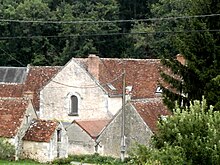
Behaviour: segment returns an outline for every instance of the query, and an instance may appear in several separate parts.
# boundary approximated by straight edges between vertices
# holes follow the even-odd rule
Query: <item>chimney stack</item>
[[[184,56],[181,54],[177,54],[176,56],[176,60],[182,64],[182,65],[186,65],[186,61]]]
[[[99,57],[94,54],[90,54],[88,57],[88,71],[92,76],[98,80],[99,78],[99,59],[100,61]]]

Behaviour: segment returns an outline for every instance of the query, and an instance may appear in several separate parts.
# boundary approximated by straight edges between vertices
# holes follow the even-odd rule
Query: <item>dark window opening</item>
[[[61,142],[61,130],[57,130],[57,142]]]
[[[73,95],[72,97],[71,95],[71,101],[70,110],[70,114],[68,114],[74,116],[78,115],[78,98],[77,97]]]

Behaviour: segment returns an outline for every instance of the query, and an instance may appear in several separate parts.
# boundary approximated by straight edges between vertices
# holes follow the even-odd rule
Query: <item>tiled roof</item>
[[[49,142],[56,129],[58,125],[58,122],[49,120],[47,120],[33,119],[31,123],[28,130],[23,138],[23,140],[39,142]]]
[[[82,120],[76,121],[76,120],[72,122],[78,124],[81,128],[89,134],[93,139],[97,138],[98,135],[102,130],[110,121],[111,120],[89,120],[91,121],[87,120],[83,121]]]
[[[41,66],[39,67],[35,66],[31,66],[26,79],[25,83],[24,92],[29,92],[29,91],[33,92],[33,104],[36,110],[39,110],[39,99],[40,101],[39,93],[41,88],[48,83],[48,82],[61,68],[62,67],[58,67],[52,66],[51,67],[45,66]]]
[[[21,124],[24,117],[24,115],[28,105],[28,101],[23,99],[15,99],[9,98],[11,99],[1,99],[0,102],[0,137],[7,137],[9,138],[15,136]]]
[[[0,84],[0,97],[22,97],[23,88],[23,84]]]
[[[158,82],[161,81],[160,70],[162,68],[162,64],[161,64],[159,59],[120,59],[112,58],[114,59],[106,58],[99,58],[99,81],[102,86],[106,89],[109,94],[114,95],[118,95],[122,94],[122,78],[123,68],[125,68],[126,84],[126,86],[132,86],[132,99],[149,98],[153,98],[158,96],[155,93],[156,90],[158,85]],[[88,69],[89,61],[88,59],[75,59],[86,69]],[[108,87],[108,83],[112,84],[116,89],[117,90],[112,90]]]
[[[152,100],[134,101],[131,102],[132,104],[140,115],[141,117],[144,121],[149,127],[153,132],[156,132],[157,130],[157,126],[156,128],[157,122],[160,116],[164,116],[171,115],[171,113],[166,107],[163,103],[162,100],[158,99],[152,99]]]
[[[23,77],[26,77],[24,82],[22,83],[24,84],[12,83],[8,83],[0,84],[0,97],[22,97],[27,93],[32,93],[33,95],[33,105],[36,110],[39,110],[39,93],[41,88],[48,83],[51,79],[61,68],[62,67],[52,66],[31,66],[27,69],[29,70],[21,73],[25,74],[24,73],[28,75],[24,76],[23,74]],[[20,68],[23,69],[24,71],[24,68]],[[19,70],[18,67],[17,70]]]

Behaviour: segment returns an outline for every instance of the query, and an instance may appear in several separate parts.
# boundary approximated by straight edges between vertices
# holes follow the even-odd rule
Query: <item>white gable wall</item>
[[[120,109],[121,102],[116,102],[112,105],[107,94],[95,81],[88,73],[85,69],[80,66],[73,58],[40,92],[40,118],[45,119],[56,119],[64,121],[67,121],[71,122],[76,119],[97,119],[110,118],[115,113],[112,109]],[[69,116],[71,105],[71,98],[70,100],[71,95],[77,96],[79,104],[78,103],[78,108],[79,116]]]

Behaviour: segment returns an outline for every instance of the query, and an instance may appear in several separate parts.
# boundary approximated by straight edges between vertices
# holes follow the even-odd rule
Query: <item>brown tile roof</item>
[[[123,68],[125,68],[126,76],[126,86],[132,86],[132,99],[149,98],[153,98],[158,96],[155,93],[159,81],[161,81],[160,70],[162,68],[162,64],[161,64],[159,59],[120,59],[112,58],[114,59],[106,58],[99,58],[99,81],[102,86],[106,89],[109,94],[116,95],[122,94],[122,78]],[[89,61],[88,59],[75,59],[86,69],[88,69]],[[108,87],[107,83],[111,83],[117,90],[113,91]]]
[[[49,120],[45,120],[35,119],[33,120],[32,120],[31,124],[24,137],[23,136],[23,140],[39,142],[49,142],[56,129],[58,125],[58,122]]]
[[[78,125],[86,132],[94,139],[96,139],[99,134],[102,130],[110,121],[110,120],[84,120],[85,121],[80,120],[76,121],[76,120],[72,122],[75,123]]]
[[[51,79],[61,68],[62,67],[52,66],[31,66],[28,68],[29,70],[27,73],[26,79],[23,84],[9,83],[0,84],[0,97],[21,97],[25,96],[25,93],[32,93],[33,95],[33,105],[36,110],[39,110],[39,93],[41,88],[48,83]]]
[[[0,84],[0,97],[22,97],[23,88],[23,84]]]
[[[152,99],[152,100],[134,101],[131,102],[132,104],[140,115],[144,121],[154,133],[155,132],[157,131],[156,125],[158,120],[161,115],[165,116],[167,115],[171,115],[171,113],[163,103],[162,100],[158,99]]]
[[[24,88],[24,92],[29,92],[29,91],[33,92],[33,104],[36,110],[39,110],[39,99],[40,101],[39,93],[41,88],[48,83],[51,78],[61,69],[61,67],[57,67],[53,66],[50,67],[46,66],[41,66],[39,67],[35,66],[31,66],[26,79]]]
[[[24,115],[28,105],[28,101],[23,99],[14,99],[10,98],[12,99],[1,99],[0,102],[0,137],[7,137],[9,138],[15,136],[21,124],[24,117]]]

